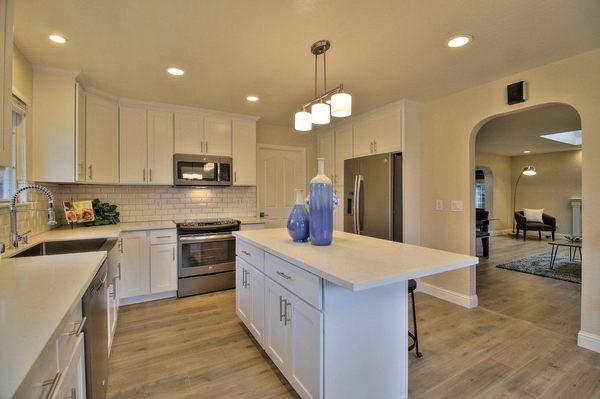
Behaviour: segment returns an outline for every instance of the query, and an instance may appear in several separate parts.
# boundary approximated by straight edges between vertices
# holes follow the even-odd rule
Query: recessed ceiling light
[[[56,34],[51,34],[50,36],[49,34],[49,39],[53,42],[59,44],[63,44],[67,42],[66,38],[60,35]]]
[[[168,73],[175,76],[180,76],[184,75],[185,72],[182,69],[174,67],[169,67],[167,70]]]
[[[250,102],[255,102],[259,101],[259,97],[258,96],[250,95],[246,97],[246,100]]]
[[[532,152],[530,150],[526,150],[522,152],[526,154],[528,154]]]
[[[447,45],[452,48],[455,48],[464,46],[471,42],[473,38],[469,35],[460,35],[453,37],[448,40]]]

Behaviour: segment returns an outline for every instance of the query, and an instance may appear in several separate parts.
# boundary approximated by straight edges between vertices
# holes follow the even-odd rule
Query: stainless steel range
[[[235,287],[235,238],[231,232],[240,230],[240,221],[232,219],[206,219],[202,220],[176,222],[178,237],[178,297],[182,297],[216,291],[230,289]]]

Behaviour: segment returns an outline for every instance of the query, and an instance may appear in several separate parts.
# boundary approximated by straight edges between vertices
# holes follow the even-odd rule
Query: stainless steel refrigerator
[[[344,231],[362,235],[402,242],[402,156],[398,153],[389,153],[344,160]]]

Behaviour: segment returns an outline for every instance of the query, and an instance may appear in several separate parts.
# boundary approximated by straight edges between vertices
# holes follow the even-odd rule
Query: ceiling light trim
[[[49,40],[57,44],[65,44],[67,41],[66,37],[65,37],[62,35],[57,33],[53,33],[48,36]]]
[[[451,48],[457,48],[464,47],[471,44],[473,41],[473,36],[468,34],[460,34],[454,36],[450,38],[446,41],[446,45]]]
[[[168,67],[166,72],[173,76],[183,76],[185,73],[186,72],[182,69],[177,67]]]

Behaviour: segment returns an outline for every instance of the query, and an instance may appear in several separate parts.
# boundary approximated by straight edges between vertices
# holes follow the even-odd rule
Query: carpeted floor
[[[581,283],[581,263],[578,261],[573,262],[569,260],[569,256],[559,253],[556,259],[553,269],[550,269],[550,251],[546,253],[528,257],[504,264],[497,265],[498,268],[517,271],[530,274],[582,284]]]

